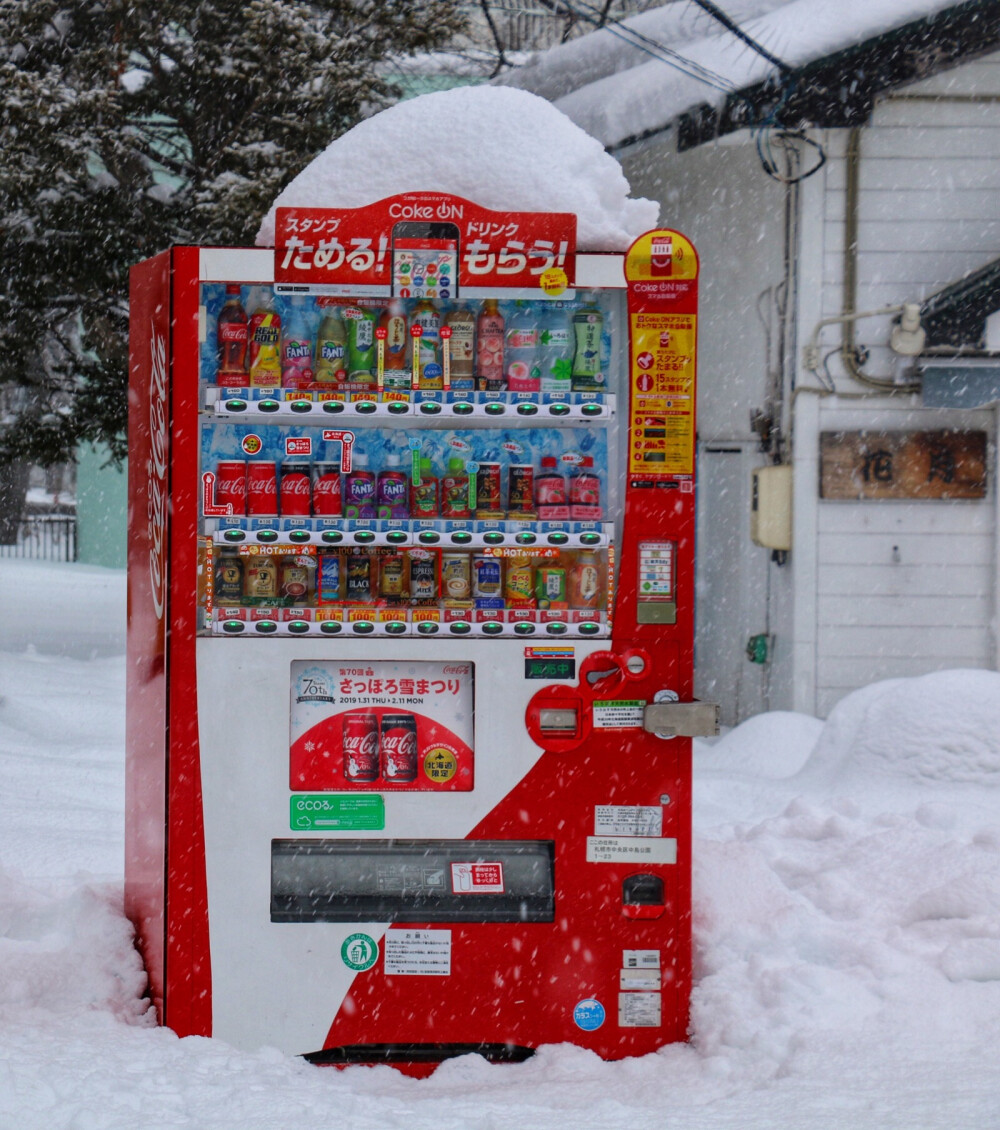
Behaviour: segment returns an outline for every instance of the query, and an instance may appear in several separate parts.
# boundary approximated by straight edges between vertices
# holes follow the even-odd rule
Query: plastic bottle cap
[[[541,466],[546,469],[555,468],[557,464],[556,458],[552,456],[544,456],[541,460]]]
[[[462,458],[459,456],[453,456],[449,458],[448,465],[448,469],[450,473],[460,473],[464,468],[464,464]]]

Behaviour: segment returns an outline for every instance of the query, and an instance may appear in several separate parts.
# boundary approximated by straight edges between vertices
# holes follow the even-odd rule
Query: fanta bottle
[[[283,387],[303,389],[310,387],[313,380],[313,357],[312,334],[303,298],[298,295],[292,299],[291,311],[282,328],[281,341],[281,367]]]

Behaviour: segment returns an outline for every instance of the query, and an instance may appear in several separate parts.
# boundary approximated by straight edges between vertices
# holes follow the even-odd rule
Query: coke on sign
[[[247,479],[247,513],[254,516],[276,516],[278,512],[277,507],[277,466],[275,462],[267,461],[250,461]]]
[[[404,783],[416,780],[418,759],[416,719],[413,714],[405,713],[383,715],[381,726],[381,753],[382,771],[386,780]]]
[[[280,500],[282,516],[309,516],[311,512],[312,490],[309,463],[283,463],[281,469],[281,479]]]
[[[343,770],[346,780],[356,782],[373,782],[379,778],[379,723],[375,714],[360,712],[351,712],[345,715],[343,725]]]

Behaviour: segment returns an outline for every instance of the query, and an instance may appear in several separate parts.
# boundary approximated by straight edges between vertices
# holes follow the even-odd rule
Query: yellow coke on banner
[[[645,233],[632,244],[625,259],[630,340],[629,371],[630,407],[629,432],[629,475],[639,479],[694,476],[698,278],[698,256],[691,242],[677,231],[662,229]]]

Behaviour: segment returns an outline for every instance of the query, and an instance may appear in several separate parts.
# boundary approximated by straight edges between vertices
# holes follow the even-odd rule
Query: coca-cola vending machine
[[[463,1051],[516,1060],[541,1044],[570,1041],[610,1058],[641,1054],[686,1037],[690,980],[690,735],[715,730],[715,707],[692,702],[696,254],[684,236],[664,229],[639,238],[626,256],[578,251],[573,214],[494,212],[452,195],[403,194],[357,210],[281,209],[275,250],[177,247],[133,268],[131,302],[127,911],[135,924],[160,1021],[182,1034],[214,1035],[247,1049],[269,1044],[320,1063],[391,1062],[417,1074]]]

